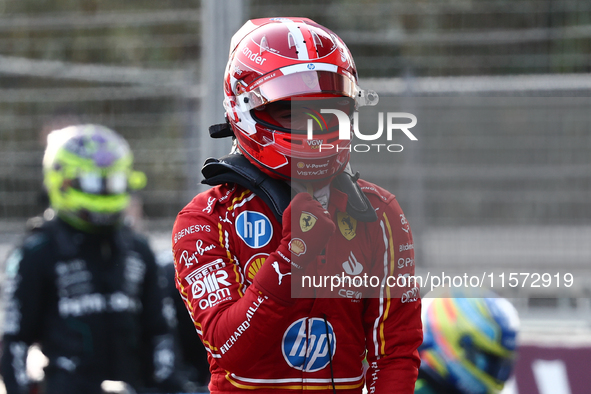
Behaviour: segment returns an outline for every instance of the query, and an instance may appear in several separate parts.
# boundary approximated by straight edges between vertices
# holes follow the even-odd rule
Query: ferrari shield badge
[[[337,215],[337,221],[339,229],[342,235],[348,240],[352,240],[356,236],[356,232],[357,220],[352,217],[346,213],[338,212]]]
[[[300,220],[300,227],[302,232],[306,232],[312,229],[317,221],[317,217],[305,211],[301,213]]]

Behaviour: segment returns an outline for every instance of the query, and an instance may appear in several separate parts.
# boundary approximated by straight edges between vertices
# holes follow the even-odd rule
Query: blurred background
[[[249,18],[277,16],[306,16],[334,30],[348,45],[357,64],[362,87],[376,89],[381,98],[400,102],[400,109],[417,115],[416,142],[405,141],[403,153],[375,156],[372,160],[353,154],[352,163],[362,176],[395,192],[414,231],[418,273],[502,272],[573,273],[573,287],[496,289],[513,300],[523,320],[522,351],[515,378],[507,392],[525,394],[589,393],[591,356],[591,2],[566,0],[425,0],[421,1],[351,0],[297,0],[283,3],[269,0],[159,0],[135,2],[110,1],[2,0],[0,4],[0,262],[23,233],[26,219],[43,212],[41,161],[47,132],[74,123],[101,123],[123,134],[135,152],[136,168],[147,173],[148,185],[136,203],[136,224],[151,237],[155,249],[166,254],[170,248],[170,231],[177,212],[200,190],[200,166],[206,157],[224,155],[229,149],[229,141],[209,141],[207,126],[222,122],[222,78],[231,35]]]

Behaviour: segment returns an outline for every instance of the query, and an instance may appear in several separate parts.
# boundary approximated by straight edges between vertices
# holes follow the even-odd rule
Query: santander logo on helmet
[[[357,99],[365,93],[358,86],[357,73],[352,56],[345,44],[335,33],[307,18],[262,18],[247,21],[232,39],[229,58],[224,79],[224,105],[228,121],[236,138],[235,143],[238,150],[262,171],[275,178],[311,181],[328,181],[345,169],[350,157],[350,139],[340,139],[338,129],[326,124],[320,126],[316,142],[307,140],[306,125],[301,126],[291,104],[304,101],[302,114],[318,113],[312,107],[321,108],[326,100],[345,100],[345,105],[352,110],[363,104]],[[333,145],[334,149],[318,149],[319,140]]]

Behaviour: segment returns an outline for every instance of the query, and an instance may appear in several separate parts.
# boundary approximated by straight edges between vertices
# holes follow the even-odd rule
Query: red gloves
[[[322,252],[336,228],[328,212],[323,208],[321,204],[306,193],[298,193],[293,199],[285,211],[283,217],[283,231],[281,243],[276,252],[270,255],[254,277],[254,285],[275,301],[285,304],[293,303],[291,296],[291,266],[301,271]]]
[[[323,250],[336,228],[329,214],[318,201],[314,200],[308,193],[298,193],[293,199],[285,211],[283,217],[283,237],[280,245],[286,247],[291,255],[289,260],[285,260],[296,268],[301,269],[316,258]],[[278,251],[284,249],[280,247]]]

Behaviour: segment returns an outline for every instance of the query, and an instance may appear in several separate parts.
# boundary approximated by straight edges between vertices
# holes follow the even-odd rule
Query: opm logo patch
[[[334,357],[336,350],[336,338],[332,326],[329,322],[319,318],[301,318],[290,325],[283,336],[282,345],[282,350],[284,358],[290,367],[307,372],[315,372],[324,368],[329,364],[331,357]],[[329,356],[329,344],[332,351]]]
[[[201,280],[196,280],[191,286],[192,294],[194,299],[200,299],[199,304],[200,309],[204,310],[219,303],[220,302],[226,300],[231,299],[230,291],[228,287],[231,285],[227,280],[228,276],[227,272],[220,270],[216,272],[205,276]]]
[[[236,218],[235,227],[238,235],[246,244],[252,248],[260,248],[266,246],[271,240],[273,233],[273,229],[270,221],[267,216],[261,213],[253,211],[244,211]]]

